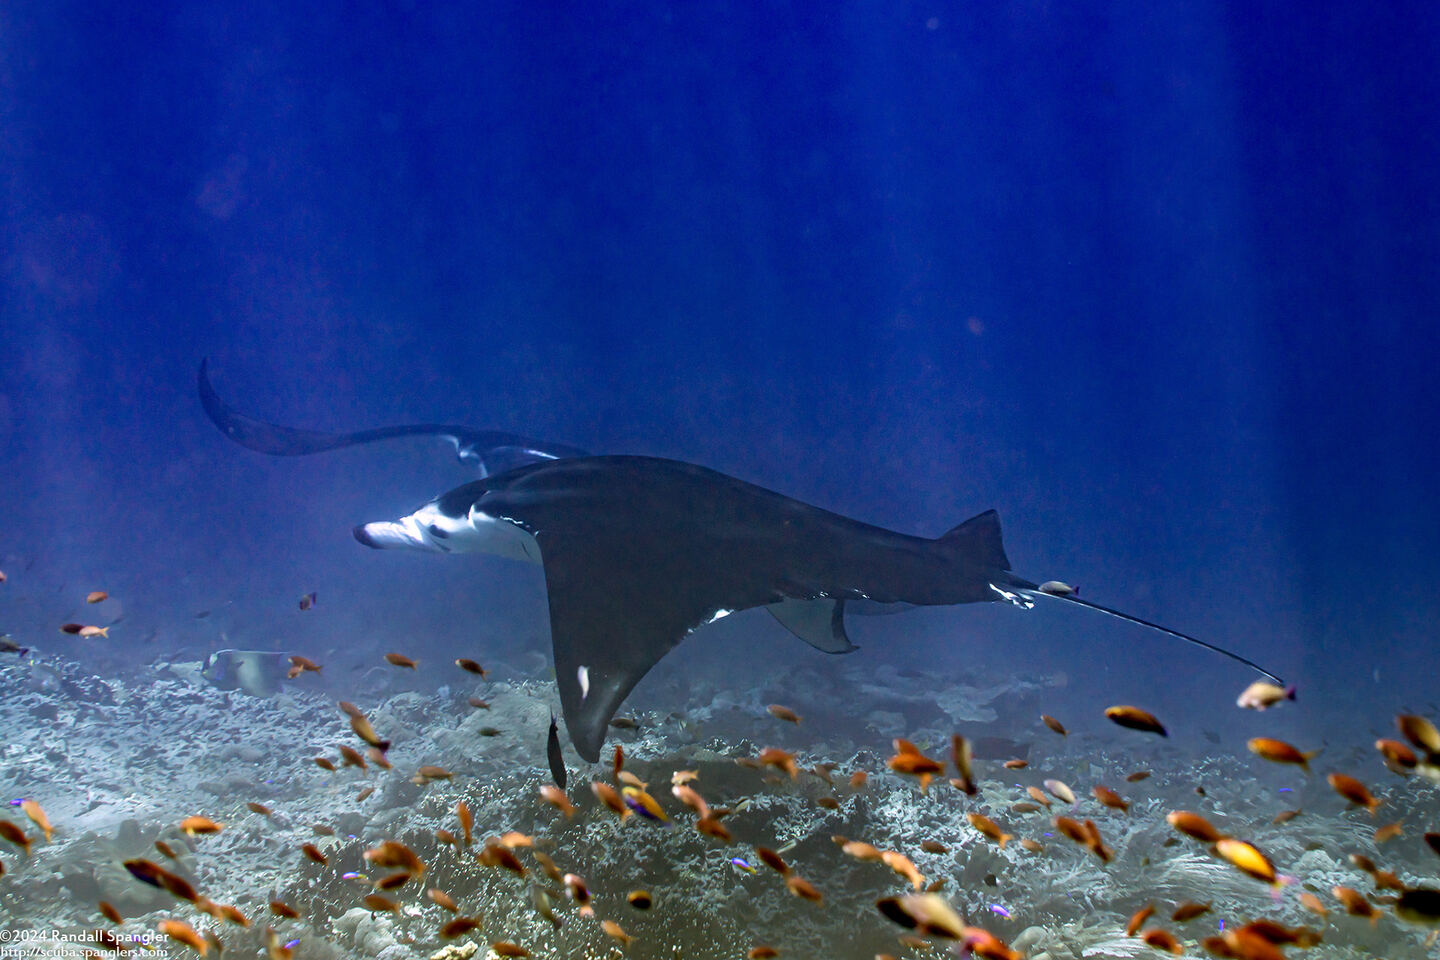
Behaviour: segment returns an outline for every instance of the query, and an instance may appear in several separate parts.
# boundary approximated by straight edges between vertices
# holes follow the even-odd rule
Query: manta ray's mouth
[[[378,521],[356,526],[352,530],[355,539],[365,546],[378,549],[393,549],[400,548],[442,552],[448,552],[445,547],[426,531],[413,515],[396,521]]]

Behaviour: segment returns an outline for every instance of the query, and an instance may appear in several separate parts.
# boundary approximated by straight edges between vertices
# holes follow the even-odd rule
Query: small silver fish
[[[1241,708],[1260,710],[1265,710],[1287,700],[1296,700],[1295,686],[1283,687],[1264,681],[1256,681],[1247,687],[1238,697],[1236,703]]]

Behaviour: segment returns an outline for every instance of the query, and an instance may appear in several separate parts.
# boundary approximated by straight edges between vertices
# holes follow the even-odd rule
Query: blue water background
[[[107,672],[230,644],[312,650],[337,662],[398,648],[432,660],[546,646],[543,580],[506,561],[369,553],[349,538],[352,523],[397,516],[469,476],[436,442],[414,441],[299,460],[270,459],[229,444],[204,420],[193,389],[197,363],[209,355],[221,394],[257,416],[326,430],[430,419],[524,432],[594,449],[690,459],[882,526],[931,536],[993,505],[1020,574],[1078,582],[1085,595],[1234,647],[1300,682],[1305,724],[1366,738],[1395,709],[1435,708],[1440,644],[1440,323],[1440,15],[1428,4],[1011,3],[681,4],[117,4],[0,4],[0,571],[0,630]],[[1210,725],[1250,675],[1208,655],[1078,611],[952,608],[859,624],[860,656],[906,668],[918,683],[972,668],[1029,675],[1064,671],[1086,708],[1127,700]],[[786,667],[829,662],[756,613],[719,626],[665,677],[701,669],[784,688]],[[97,587],[115,595],[110,642],[78,642],[55,631]],[[302,615],[295,600],[313,589],[321,603]]]

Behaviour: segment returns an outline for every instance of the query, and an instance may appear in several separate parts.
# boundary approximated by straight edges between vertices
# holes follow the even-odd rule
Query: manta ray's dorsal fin
[[[991,509],[975,516],[954,527],[939,538],[940,542],[950,546],[972,562],[1008,572],[1011,568],[1004,549],[1001,529],[997,510]]]
[[[239,412],[221,399],[208,378],[208,359],[202,359],[197,378],[198,393],[206,414],[220,431],[236,443],[258,452],[280,456],[300,456],[407,436],[436,436],[446,438],[454,445],[457,458],[463,462],[475,464],[484,477],[534,462],[587,455],[585,451],[564,444],[544,443],[511,433],[478,430],[463,426],[428,423],[390,426],[348,433],[333,433],[292,428],[257,420]]]

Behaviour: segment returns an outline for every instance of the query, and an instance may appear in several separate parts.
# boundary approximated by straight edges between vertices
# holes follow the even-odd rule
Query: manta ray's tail
[[[544,443],[522,436],[496,431],[482,431],[462,426],[428,423],[390,426],[348,433],[333,433],[292,428],[257,420],[239,412],[221,399],[209,381],[208,359],[202,359],[197,376],[197,387],[202,406],[209,418],[223,434],[238,444],[259,452],[279,456],[300,456],[407,436],[439,436],[452,442],[459,461],[478,465],[482,476],[490,476],[531,462],[586,455],[585,451],[564,444]]]
[[[1036,585],[1017,580],[1008,587],[1014,593],[1029,600],[1043,598],[1076,604],[1111,616],[1179,639],[1206,649],[1252,668],[1278,685],[1285,686],[1285,682],[1276,675],[1243,656],[1227,649],[1155,623],[1079,597],[1073,593],[1060,594],[1043,591]]]

